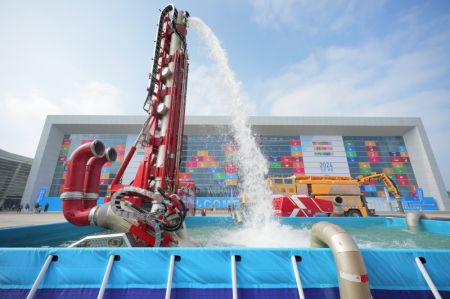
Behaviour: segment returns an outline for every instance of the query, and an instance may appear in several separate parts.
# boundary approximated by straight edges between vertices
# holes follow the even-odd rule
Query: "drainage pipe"
[[[406,222],[408,229],[408,230],[413,231],[419,230],[420,228],[420,220],[424,218],[426,218],[425,217],[424,213],[420,212],[410,212],[406,213]]]
[[[368,276],[363,259],[358,247],[350,234],[340,227],[334,224],[323,221],[313,225],[311,232],[311,247],[316,248],[324,248],[329,247],[332,251],[337,269],[340,298],[353,299],[371,299],[370,290],[368,284]]]

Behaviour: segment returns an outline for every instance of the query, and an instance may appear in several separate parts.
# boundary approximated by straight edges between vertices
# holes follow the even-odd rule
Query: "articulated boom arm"
[[[128,233],[132,236],[136,246],[173,246],[177,244],[176,235],[172,233],[181,229],[186,215],[186,209],[180,197],[176,194],[184,127],[188,65],[186,42],[188,12],[177,11],[173,5],[168,5],[161,12],[156,36],[152,70],[149,77],[148,92],[143,108],[149,115],[135,143],[131,148],[109,188],[110,196],[105,197],[105,204],[96,206],[102,165],[116,160],[116,154],[113,148],[105,150],[103,143],[97,140],[79,147],[71,156],[67,164],[68,176],[61,196],[64,215],[69,222],[78,225],[93,225]],[[122,182],[123,175],[138,146],[144,149],[144,157],[140,164],[134,180],[128,185]]]
[[[176,192],[176,177],[179,167],[182,143],[184,125],[188,63],[185,38],[188,13],[183,11],[178,12],[171,4],[162,10],[157,32],[152,71],[149,77],[148,94],[144,104],[144,110],[148,112],[149,116],[134,147],[130,151],[110,187],[111,192],[118,190],[122,187],[119,183],[125,170],[139,143],[144,147],[145,154],[132,185],[140,188],[157,190],[158,187],[171,192]],[[172,18],[168,15],[172,10]]]
[[[384,184],[392,194],[398,203],[399,211],[403,213],[404,213],[403,207],[401,203],[401,197],[399,191],[397,187],[394,183],[386,174],[382,173],[375,173],[375,172],[365,176],[361,175],[357,177],[357,179],[360,184],[362,184],[367,181],[371,179],[378,179],[382,180]]]

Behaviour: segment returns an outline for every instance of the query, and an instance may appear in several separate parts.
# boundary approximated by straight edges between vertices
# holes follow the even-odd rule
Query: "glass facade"
[[[359,175],[370,174],[371,172],[384,173],[390,177],[394,181],[403,197],[416,197],[417,182],[411,165],[409,156],[402,137],[343,137],[349,166],[351,175],[355,177]],[[383,185],[377,182],[371,181],[361,189],[366,193],[366,197],[384,197],[384,191]]]
[[[185,136],[180,169],[180,180],[194,180],[197,190],[197,196],[204,197],[231,197],[238,196],[238,177],[235,152],[236,149],[231,138],[227,136]]]
[[[19,207],[31,168],[31,159],[16,155],[0,150],[0,209],[8,210]]]
[[[411,165],[408,153],[402,137],[370,136],[300,136],[259,136],[257,140],[263,154],[266,158],[270,176],[290,176],[294,174],[317,175],[345,175],[355,177],[373,172],[383,172],[393,179],[397,185],[402,197],[416,197],[417,183]],[[236,163],[236,147],[231,136],[185,135],[180,170],[180,180],[193,180],[197,188],[197,197],[233,197],[238,196],[239,176],[239,170]],[[73,134],[64,136],[49,196],[57,198],[60,194],[64,183],[65,175],[64,164],[75,148],[84,143],[96,139],[102,140],[106,146],[114,146],[118,153],[118,162],[106,165],[102,170],[100,196],[105,196],[107,187],[114,177],[125,155],[134,142],[136,135],[87,135]],[[383,183],[375,181],[370,181],[361,188],[367,197],[385,197]],[[124,175],[124,183],[132,180],[144,153],[138,150]]]

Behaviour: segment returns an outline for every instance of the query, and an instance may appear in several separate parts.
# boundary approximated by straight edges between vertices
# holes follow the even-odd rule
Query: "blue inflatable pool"
[[[49,256],[54,257],[40,283],[34,298],[97,298],[102,281],[109,261],[114,256],[104,298],[164,298],[168,282],[171,257],[175,256],[170,298],[233,298],[232,280],[232,256],[235,261],[237,294],[237,298],[299,298],[292,257],[295,257],[295,266],[299,272],[305,298],[339,298],[338,277],[332,251],[327,248],[147,248],[134,248],[128,249],[112,248],[1,248],[0,253],[0,298],[25,298]],[[373,298],[435,298],[417,264],[417,258],[420,259],[442,298],[450,298],[450,250],[442,249],[392,249],[366,248],[360,250],[367,269],[370,290]],[[423,228],[440,232],[443,238],[448,238],[450,223],[441,221],[426,220]],[[334,220],[341,223],[355,221],[360,225],[365,221],[374,221],[384,225],[402,225],[404,219],[391,219],[379,218],[371,220],[345,218]],[[207,217],[191,222],[191,226],[220,221],[227,223],[229,219],[216,220]],[[4,241],[5,229],[0,234],[0,239]]]

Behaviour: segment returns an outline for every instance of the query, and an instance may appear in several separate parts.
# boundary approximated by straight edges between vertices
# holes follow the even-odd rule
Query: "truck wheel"
[[[361,217],[362,215],[360,211],[358,210],[351,210],[348,212],[348,216],[353,217]]]

